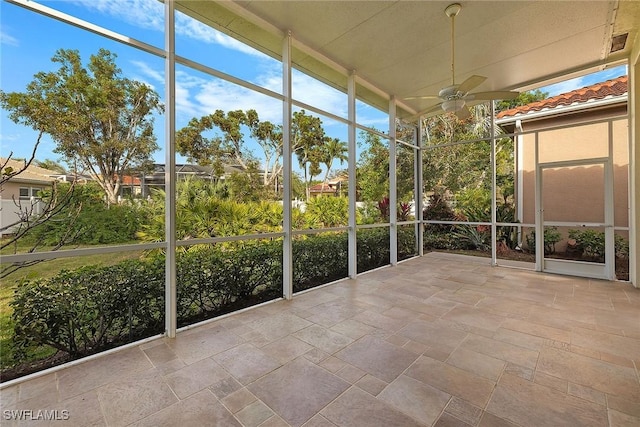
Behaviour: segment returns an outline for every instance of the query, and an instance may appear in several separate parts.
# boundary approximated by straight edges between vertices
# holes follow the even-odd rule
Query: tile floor
[[[2,425],[26,424],[7,421],[4,410],[20,409],[68,411],[69,419],[52,424],[87,426],[320,426],[439,426],[640,426],[640,291],[626,284],[548,275],[508,268],[492,268],[483,260],[433,254],[296,296],[293,300],[276,302],[179,333],[177,339],[160,339],[73,366],[2,390]],[[47,425],[45,421],[33,421],[34,426]]]

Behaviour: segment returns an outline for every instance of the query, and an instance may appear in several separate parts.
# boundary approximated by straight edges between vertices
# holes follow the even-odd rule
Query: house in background
[[[515,188],[516,218],[523,226],[522,241],[526,244],[526,234],[532,231],[538,214],[545,229],[555,226],[564,238],[556,246],[557,252],[564,252],[569,229],[589,230],[616,233],[628,240],[629,220],[629,129],[627,112],[628,92],[628,76],[616,78],[498,113],[496,123],[507,132],[515,134]]]
[[[147,198],[151,193],[152,189],[159,189],[163,190],[165,185],[165,164],[153,164],[153,169],[144,173],[127,175],[123,175],[120,193],[120,197],[138,197]],[[246,173],[245,169],[239,165],[223,165],[224,172],[222,176],[218,177],[212,166],[205,166],[193,164],[176,164],[176,176],[178,181],[184,181],[188,179],[197,179],[212,182],[225,179],[235,173]],[[258,172],[261,177],[263,172],[259,170]]]
[[[23,171],[9,180],[3,183],[0,189],[0,234],[6,234],[11,232],[11,225],[16,223],[25,213],[34,214],[39,214],[42,207],[39,201],[39,193],[43,190],[51,188],[53,182],[62,180],[60,172],[42,168],[31,164]],[[16,160],[0,158],[0,165],[3,165],[3,175],[9,167],[13,172],[18,171],[25,167],[25,162],[21,160]]]
[[[309,189],[310,197],[327,196],[332,196],[336,197],[343,196],[347,194],[348,182],[348,176],[338,176],[325,182],[312,185]]]

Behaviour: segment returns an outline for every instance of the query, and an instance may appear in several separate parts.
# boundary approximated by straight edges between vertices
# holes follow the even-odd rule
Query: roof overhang
[[[284,36],[291,31],[293,37],[292,62],[294,67],[333,87],[346,92],[348,75],[355,72],[358,98],[386,112],[392,95],[398,100],[398,117],[409,117],[435,104],[437,100],[404,100],[409,96],[437,94],[441,88],[450,84],[450,22],[443,12],[450,1],[252,1],[176,0],[178,10],[239,40],[274,58],[281,59]],[[489,77],[477,90],[527,90],[565,78],[587,73],[625,62],[637,37],[640,18],[640,1],[464,1],[461,13],[456,19],[456,82],[475,74]],[[613,36],[629,33],[625,47],[611,54]]]
[[[590,100],[583,102],[579,102],[569,105],[562,105],[551,108],[542,109],[542,110],[518,114],[498,119],[495,121],[496,125],[501,126],[511,124],[517,121],[530,121],[548,118],[558,116],[606,108],[622,105],[626,105],[628,98],[627,94],[623,95],[615,96],[599,99]]]

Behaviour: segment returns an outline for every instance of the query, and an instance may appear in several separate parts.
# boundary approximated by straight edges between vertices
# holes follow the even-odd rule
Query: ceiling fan
[[[406,99],[440,99],[441,102],[417,114],[416,117],[441,112],[454,112],[459,119],[464,119],[471,116],[468,106],[488,100],[513,99],[517,97],[520,93],[512,91],[494,91],[470,93],[470,91],[484,82],[487,78],[482,76],[474,75],[468,78],[460,84],[456,84],[455,79],[455,18],[463,7],[458,3],[450,4],[445,10],[445,15],[451,19],[451,64],[452,84],[441,89],[437,95],[407,97]]]

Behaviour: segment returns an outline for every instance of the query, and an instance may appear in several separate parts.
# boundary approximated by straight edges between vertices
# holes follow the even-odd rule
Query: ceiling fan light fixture
[[[455,99],[451,100],[448,100],[441,103],[442,109],[446,112],[456,112],[461,110],[465,105],[465,101],[462,99]]]

